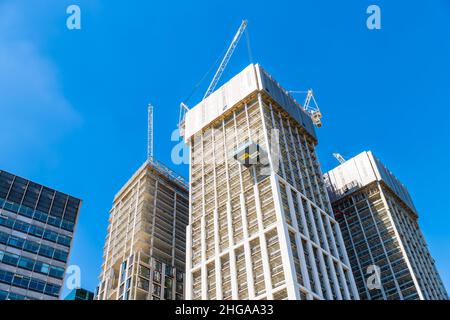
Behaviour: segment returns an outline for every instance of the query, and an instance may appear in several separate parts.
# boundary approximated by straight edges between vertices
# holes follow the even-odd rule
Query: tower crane
[[[208,97],[213,93],[231,58],[240,40],[246,29],[248,24],[247,20],[243,20],[225,54],[213,78],[202,100],[204,100]],[[180,130],[181,136],[184,130],[183,126],[185,114],[189,111],[189,107],[183,101],[180,105],[179,125],[178,126]],[[194,90],[198,87],[199,83]]]
[[[287,93],[298,93],[305,94],[306,92],[306,96],[305,101],[303,105],[303,109],[309,114],[313,122],[318,128],[322,127],[322,121],[321,123],[322,115],[316,100],[312,89],[310,89],[306,91],[290,91]]]
[[[345,158],[340,154],[338,153],[333,153],[333,156],[337,159],[340,164],[342,164],[346,162]]]
[[[222,75],[240,40],[247,26],[247,20],[243,20],[229,47],[228,48],[225,55],[222,60],[219,67],[210,84],[203,98],[203,100],[213,93]]]
[[[147,153],[147,160],[153,161],[153,155],[154,157],[153,150],[154,139],[153,134],[153,106],[154,105],[150,104],[148,106],[148,134]]]

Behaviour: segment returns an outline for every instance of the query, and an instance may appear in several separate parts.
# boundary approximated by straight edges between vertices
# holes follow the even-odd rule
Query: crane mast
[[[312,89],[311,89],[307,91],[307,95],[304,104],[303,108],[304,106],[305,111],[309,113],[311,118],[312,119],[314,124],[319,128],[323,125],[321,121],[322,115],[320,111],[319,107],[315,99],[314,94]]]
[[[153,160],[153,145],[154,141],[153,134],[153,106],[154,105],[150,104],[148,106],[148,135],[147,154],[147,160]]]
[[[223,73],[241,38],[247,26],[247,20],[243,20],[228,49],[219,67],[203,98],[203,100],[213,93]]]
[[[345,158],[340,154],[338,153],[333,153],[333,156],[337,159],[340,164],[342,164],[346,162]]]
[[[314,96],[313,90],[311,89],[310,89],[306,91],[288,91],[289,94],[293,93],[302,94],[306,94],[305,102],[304,103],[302,107],[305,112],[309,115],[313,122],[315,126],[319,128],[322,127],[322,115],[320,111],[320,109]]]

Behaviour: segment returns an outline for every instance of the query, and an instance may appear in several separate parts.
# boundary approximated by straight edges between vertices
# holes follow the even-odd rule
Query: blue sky
[[[318,153],[324,172],[337,164],[331,153],[338,152],[348,158],[366,150],[372,150],[409,189],[420,215],[420,224],[446,286],[450,289],[450,183],[450,110],[450,39],[449,34],[450,4],[447,0],[421,1],[276,1],[156,1],[44,0],[38,1],[0,0],[0,168],[50,186],[84,199],[70,263],[81,266],[83,287],[93,290],[97,284],[109,211],[114,195],[146,158],[146,104],[151,101],[155,106],[155,153],[158,159],[170,166],[171,133],[176,127],[180,102],[185,99],[211,65],[224,50],[243,18],[248,19],[253,58],[289,90],[314,89],[323,114],[324,125],[318,132],[319,140]],[[224,81],[245,67],[250,62],[244,37],[224,75]],[[382,30],[371,31],[366,28],[366,7],[377,3],[382,9]],[[71,31],[66,28],[66,8],[72,4],[80,5],[82,13],[82,29]],[[195,104],[207,87],[211,74],[188,103]],[[171,166],[187,176],[187,166]]]

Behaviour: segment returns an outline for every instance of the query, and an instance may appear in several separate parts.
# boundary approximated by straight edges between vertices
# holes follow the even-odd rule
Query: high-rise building
[[[325,179],[335,213],[340,225],[356,282],[361,299],[394,300],[399,299],[410,300],[427,300],[448,299],[446,291],[435,266],[435,262],[431,256],[424,238],[418,224],[418,214],[407,188],[370,152],[364,152],[347,161],[325,174]]]
[[[81,202],[80,200],[68,195],[4,171],[0,171],[0,300],[35,300],[39,299],[50,300],[55,300],[59,298],[62,291],[63,281],[69,255],[73,241],[73,237]]]
[[[70,300],[74,301],[78,300],[83,301],[93,300],[94,298],[94,293],[85,289],[81,288],[76,288],[78,289],[73,289],[65,298],[64,300]]]
[[[188,221],[188,186],[184,179],[162,164],[152,159],[144,163],[117,194],[114,199],[113,206],[110,212],[109,224],[105,243],[102,268],[99,286],[97,290],[96,298],[100,300],[136,300],[183,299],[184,285],[186,228]]]
[[[258,65],[251,64],[203,101],[187,112],[182,127],[182,133],[190,149],[190,214],[187,234],[186,265],[186,299],[192,299],[358,299],[356,289],[338,224],[333,215],[315,151],[317,140],[311,118],[293,98]]]

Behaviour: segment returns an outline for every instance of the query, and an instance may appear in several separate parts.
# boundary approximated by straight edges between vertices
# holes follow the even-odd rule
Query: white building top
[[[407,189],[394,175],[387,167],[382,164],[380,160],[373,155],[371,151],[367,151],[360,154],[348,160],[334,169],[324,174],[325,182],[330,195],[331,201],[335,201],[375,181],[382,181],[412,210],[417,213],[411,197]]]
[[[258,64],[251,64],[242,71],[227,82],[214,92],[207,98],[195,106],[186,113],[185,122],[184,135],[185,141],[189,141],[192,136],[213,121],[222,115],[225,111],[238,103],[254,92],[263,90],[268,94],[295,119],[316,139],[314,126],[310,116],[305,112],[300,104],[284,89]]]

